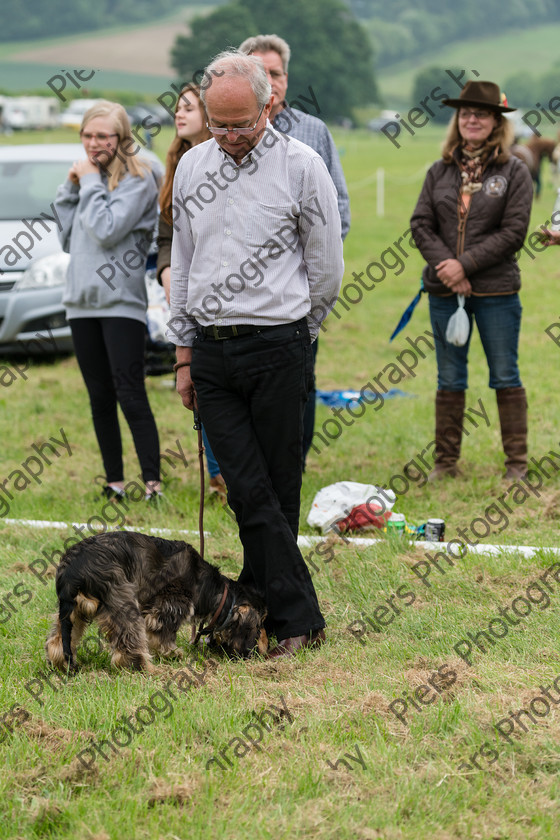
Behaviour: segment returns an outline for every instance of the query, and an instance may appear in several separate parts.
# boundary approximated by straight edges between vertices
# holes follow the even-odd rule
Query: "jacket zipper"
[[[468,206],[465,206],[463,201],[461,192],[459,192],[458,201],[458,229],[457,250],[456,257],[461,256],[464,252],[466,228],[466,224],[473,196],[472,196]]]

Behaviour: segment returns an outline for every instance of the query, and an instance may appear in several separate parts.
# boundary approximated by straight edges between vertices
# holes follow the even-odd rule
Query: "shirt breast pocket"
[[[247,216],[245,230],[245,242],[251,247],[256,248],[263,247],[267,242],[267,248],[273,247],[271,240],[283,251],[287,248],[293,249],[298,238],[297,221],[291,207],[284,205],[275,205],[259,202],[254,204]]]

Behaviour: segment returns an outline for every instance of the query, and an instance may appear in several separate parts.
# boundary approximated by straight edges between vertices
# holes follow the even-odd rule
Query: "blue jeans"
[[[206,433],[204,426],[202,428],[202,435],[205,451],[208,470],[210,477],[213,478],[220,474],[220,468],[216,459],[213,453],[209,442]]]
[[[489,368],[489,387],[497,390],[522,386],[518,366],[518,346],[522,309],[518,294],[487,296],[482,297],[474,296],[465,299],[465,310],[469,318],[471,329],[467,343],[462,348],[449,344],[444,338],[449,317],[457,310],[457,296],[443,297],[429,294],[430,315],[435,342],[438,371],[438,390],[453,391],[465,391],[468,386],[467,363],[474,315]]]

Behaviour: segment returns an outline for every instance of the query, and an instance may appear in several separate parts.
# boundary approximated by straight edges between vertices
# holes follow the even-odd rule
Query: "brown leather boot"
[[[224,480],[221,474],[219,474],[210,478],[209,487],[209,493],[211,498],[217,499],[222,506],[227,505],[227,488]]]
[[[499,415],[503,448],[506,455],[505,465],[507,469],[503,479],[515,479],[525,477],[527,470],[527,402],[525,389],[521,387],[496,390],[497,405]]]
[[[436,426],[435,435],[436,443],[434,468],[429,477],[430,481],[438,480],[447,476],[454,477],[462,474],[457,464],[460,454],[463,426],[463,419],[465,400],[465,391],[456,391],[458,392],[438,390],[436,394],[435,412],[436,418]]]

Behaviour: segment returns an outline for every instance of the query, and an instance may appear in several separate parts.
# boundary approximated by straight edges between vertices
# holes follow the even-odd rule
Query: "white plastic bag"
[[[322,488],[316,493],[306,522],[312,527],[320,528],[324,534],[331,529],[334,524],[347,516],[354,507],[366,503],[372,504],[377,501],[383,510],[391,510],[396,500],[396,496],[391,489],[384,490],[374,485],[370,485],[349,481],[340,481]]]
[[[457,295],[458,308],[454,314],[449,319],[446,330],[446,338],[447,342],[456,346],[464,346],[468,340],[470,329],[469,319],[464,307],[465,299],[464,295]]]
[[[169,309],[163,288],[157,281],[155,276],[155,272],[147,272],[145,278],[148,299],[147,318],[147,326],[150,338],[154,342],[167,342],[166,332],[167,324],[169,317]]]

